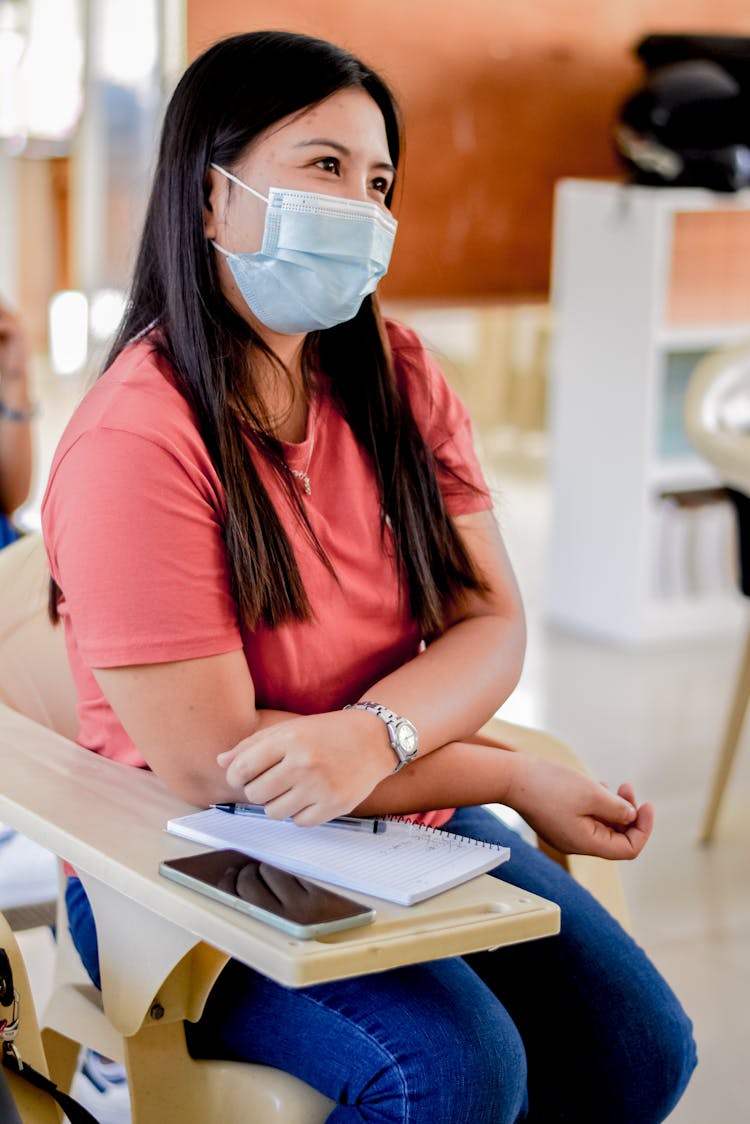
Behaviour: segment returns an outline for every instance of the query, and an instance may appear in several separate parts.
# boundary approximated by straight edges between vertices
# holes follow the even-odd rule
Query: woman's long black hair
[[[191,406],[225,492],[225,533],[233,590],[241,618],[251,627],[308,618],[311,612],[293,549],[250,457],[247,438],[272,462],[310,536],[312,532],[253,383],[253,350],[279,362],[222,295],[212,249],[203,230],[211,162],[231,170],[261,131],[345,88],[362,87],[382,110],[391,160],[397,166],[400,152],[400,121],[394,98],[383,81],[351,54],[324,41],[281,31],[242,34],[218,42],[193,62],[182,77],[166,110],[156,171],[136,265],[128,310],[108,358],[108,367],[134,337],[157,324],[150,338],[173,370],[177,386]],[[436,479],[433,457],[420,434],[398,379],[375,299],[368,297],[353,321],[307,336],[303,353],[303,373],[307,381],[317,366],[329,377],[337,403],[373,465],[380,492],[383,520],[389,517],[412,611],[427,638],[442,630],[448,604],[465,590],[484,588],[445,509]],[[55,617],[59,590],[51,589],[51,612]]]

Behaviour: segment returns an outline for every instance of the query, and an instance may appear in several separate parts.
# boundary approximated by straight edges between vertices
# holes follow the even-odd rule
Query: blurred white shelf
[[[678,494],[715,488],[722,482],[689,448],[682,417],[685,389],[702,354],[750,337],[750,241],[750,191],[727,196],[705,190],[650,188],[609,182],[568,179],[558,183],[555,202],[552,285],[555,330],[551,350],[550,456],[551,518],[546,615],[553,622],[573,631],[625,644],[720,634],[735,627],[738,614],[732,575],[733,515],[725,509],[723,519],[676,519],[658,503],[663,493]],[[704,590],[685,597],[667,596],[675,588]],[[680,577],[673,587],[663,575]]]
[[[655,337],[655,345],[662,350],[679,352],[706,351],[750,340],[750,320],[746,323],[710,324],[679,327],[666,327],[657,331]]]
[[[652,465],[649,475],[650,484],[654,493],[667,492],[680,492],[720,487],[722,483],[714,469],[696,457],[681,457],[669,458],[665,457]]]

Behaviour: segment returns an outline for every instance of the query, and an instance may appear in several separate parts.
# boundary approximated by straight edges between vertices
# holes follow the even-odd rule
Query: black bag
[[[620,107],[613,133],[617,150],[633,182],[657,186],[698,186],[720,191],[735,191],[750,186],[750,37],[667,35],[647,35],[634,49],[647,71],[642,86],[630,95]]]
[[[21,1016],[19,995],[14,986],[11,962],[4,948],[0,948],[0,1039],[2,1043],[2,1066],[52,1097],[62,1108],[71,1124],[98,1124],[95,1118],[82,1106],[67,1094],[59,1090],[53,1082],[21,1059],[15,1046]],[[0,1120],[5,1124],[22,1124],[3,1074],[0,1069]]]

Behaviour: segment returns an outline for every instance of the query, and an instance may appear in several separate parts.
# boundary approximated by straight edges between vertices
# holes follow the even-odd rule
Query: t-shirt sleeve
[[[103,427],[82,433],[54,467],[43,511],[43,526],[52,573],[63,593],[63,609],[75,622],[76,641],[82,658],[90,668],[164,662],[219,654],[242,647],[236,607],[231,590],[220,519],[221,501],[208,474],[152,440],[132,432]]]
[[[388,330],[397,374],[408,395],[412,411],[423,437],[436,458],[438,481],[448,512],[454,516],[491,509],[492,499],[477,456],[469,413],[460,398],[449,385],[441,369],[413,331],[399,324],[388,322]]]

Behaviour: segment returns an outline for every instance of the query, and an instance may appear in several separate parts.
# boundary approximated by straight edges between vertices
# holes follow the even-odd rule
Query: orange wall
[[[655,31],[706,32],[750,35],[750,2],[744,0],[340,0],[188,0],[188,50],[191,58],[222,35],[261,28],[283,28],[317,35],[346,46],[383,73],[395,90],[405,113],[407,148],[405,192],[398,210],[400,226],[392,268],[383,292],[394,298],[464,300],[542,294],[548,286],[553,184],[562,175],[609,176],[620,174],[610,143],[611,124],[621,99],[638,81],[641,72],[630,47],[644,34]]]

